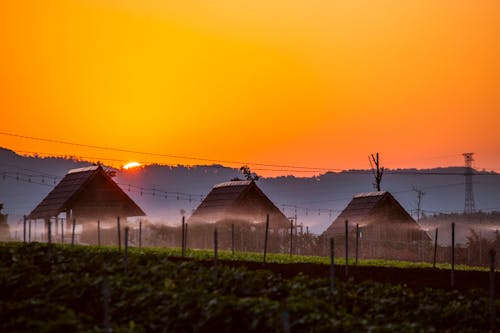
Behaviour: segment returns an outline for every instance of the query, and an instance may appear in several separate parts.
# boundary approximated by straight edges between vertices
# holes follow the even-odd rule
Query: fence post
[[[265,231],[264,248],[263,264],[264,263],[266,263],[267,248],[268,242],[268,238],[269,220],[269,214],[267,214],[266,218]]]
[[[104,275],[104,277],[101,292],[102,297],[103,301],[103,319],[104,333],[108,333],[112,332],[110,322],[109,306],[111,293],[110,291],[108,279],[107,275]]]
[[[97,230],[98,242],[98,246],[102,245],[101,244],[101,234],[100,221],[98,218],[97,223]]]
[[[345,220],[345,275],[347,279],[348,273],[348,262],[349,256],[348,249],[349,251],[348,236],[348,220]]]
[[[32,221],[33,220],[29,219],[28,224],[28,242],[32,243],[31,242],[31,229]]]
[[[76,220],[77,219],[73,218],[72,229],[71,245],[72,247],[74,246],[75,238],[75,232]]]
[[[500,230],[496,229],[495,234],[495,251],[496,253],[500,253],[500,242],[499,231]],[[496,256],[496,261],[498,261],[498,256]]]
[[[51,254],[51,246],[52,240],[51,233],[52,235],[51,228],[51,219],[49,218],[46,219],[48,235],[47,241],[48,239],[48,258],[50,262]]]
[[[65,243],[64,242],[64,224],[65,222],[63,218],[60,219],[61,227],[61,244]]]
[[[218,238],[217,227],[216,229],[215,227],[213,236],[214,238],[214,277],[217,278],[218,274]]]
[[[435,233],[434,246],[433,263],[433,267],[435,270],[436,266],[437,250],[438,232],[438,228],[436,228]]]
[[[490,281],[490,315],[490,328],[491,332],[495,332],[496,313],[495,306],[495,258],[496,252],[492,248],[489,252],[490,256],[490,275],[489,273]]]
[[[124,249],[125,267],[125,274],[129,273],[128,272],[128,244],[129,232],[129,228],[130,227],[126,226],[124,232]]]
[[[142,220],[140,220],[139,223],[139,247],[141,250],[142,246]]]
[[[332,238],[330,238],[330,286],[332,293],[334,290],[334,239]]]
[[[118,246],[119,252],[121,252],[121,229],[120,220],[120,216],[117,216],[117,230]]]
[[[231,246],[232,254],[234,257],[235,248],[234,231],[234,224],[235,223],[231,224]]]
[[[357,266],[358,262],[359,246],[359,224],[356,224],[356,234],[355,251],[355,263]]]
[[[26,243],[26,215],[24,215],[23,218],[23,242]]]
[[[188,232],[188,223],[185,223],[184,232],[184,254],[186,253],[187,249]]]
[[[290,257],[292,257],[293,253],[293,220],[290,220]]]
[[[181,229],[181,254],[183,258],[185,255],[185,218],[183,215],[182,220]]]
[[[455,256],[455,225],[454,221],[451,225],[451,243],[452,241],[451,248],[451,287],[453,288],[455,284],[454,278],[454,274]]]

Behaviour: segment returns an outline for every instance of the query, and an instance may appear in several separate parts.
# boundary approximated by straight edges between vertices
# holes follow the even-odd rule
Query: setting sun
[[[137,162],[130,162],[126,164],[123,167],[123,169],[129,170],[127,169],[135,168],[141,166],[141,164]]]

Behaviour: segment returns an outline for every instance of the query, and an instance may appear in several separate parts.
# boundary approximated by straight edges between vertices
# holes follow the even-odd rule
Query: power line
[[[138,193],[140,195],[149,195],[161,197],[163,196],[166,200],[169,196],[178,200],[194,201],[198,198],[202,199],[204,196],[200,194],[187,193],[183,192],[175,191],[167,191],[157,187],[142,187],[137,185],[120,183],[115,183],[118,185],[125,191],[134,193]],[[5,180],[6,178],[13,179],[17,181],[25,182],[35,184],[48,186],[53,187],[53,184],[46,183],[42,175],[25,174],[25,173],[6,171],[1,171],[1,177]],[[56,180],[54,177],[54,185]],[[34,179],[42,179],[38,181]]]
[[[269,164],[254,162],[247,162],[224,160],[212,159],[197,157],[167,154],[156,153],[137,151],[119,148],[100,146],[84,144],[73,142],[50,139],[29,136],[5,132],[0,132],[0,135],[15,137],[31,140],[41,141],[69,145],[102,150],[122,152],[137,154],[160,157],[164,157],[202,161],[216,163],[222,163],[242,165],[251,165],[275,168],[275,169],[262,168],[253,170],[264,171],[289,172],[301,172],[305,173],[324,172],[335,172],[339,171],[364,174],[369,173],[369,170],[347,170],[339,168],[328,168],[320,167],[300,166],[273,164]],[[461,172],[444,172],[422,171],[406,171],[397,169],[395,170],[386,169],[384,173],[394,175],[439,175],[462,176],[465,174]],[[129,160],[95,157],[74,156],[70,155],[69,158],[105,160],[124,162]],[[486,173],[476,172],[473,176],[496,176],[500,174],[496,173]],[[42,154],[50,156],[68,157],[63,155],[47,153],[26,152],[32,154]]]
[[[74,142],[50,139],[35,137],[4,132],[0,132],[1,135],[20,138],[24,139],[48,142],[94,149],[122,152],[144,155],[180,159],[203,161],[217,163],[223,163],[245,165],[252,165],[272,167],[298,169],[305,169],[318,171],[321,170],[325,171],[336,170],[340,171],[342,169],[308,167],[304,166],[283,165],[252,162],[248,162],[224,160],[211,159],[198,157],[186,156],[170,154],[155,153],[130,150],[126,149],[92,145],[78,143]]]

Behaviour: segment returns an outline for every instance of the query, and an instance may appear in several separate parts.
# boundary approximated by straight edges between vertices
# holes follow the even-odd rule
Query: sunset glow
[[[127,169],[135,168],[141,166],[141,164],[137,162],[130,162],[126,164],[123,167],[123,169],[129,170]]]
[[[0,6],[0,131],[157,154],[148,156],[126,152],[101,150],[12,137],[0,136],[0,146],[15,150],[52,155],[88,156],[119,168],[129,157],[143,163],[188,164],[210,164],[209,159],[238,169],[239,162],[335,169],[368,168],[368,154],[379,151],[386,167],[427,167],[463,164],[462,152],[475,152],[478,168],[500,169],[500,137],[497,133],[500,125],[500,2],[495,0],[461,1],[408,0],[354,1],[298,0],[276,1],[211,1],[113,0],[75,1],[48,0],[44,1],[1,1]],[[287,167],[275,168],[261,166],[257,172],[264,175],[303,174]]]

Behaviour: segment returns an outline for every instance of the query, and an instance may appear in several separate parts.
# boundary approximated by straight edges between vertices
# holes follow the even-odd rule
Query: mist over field
[[[215,184],[231,180],[236,177],[243,177],[239,170],[217,165],[189,167],[152,165],[127,171],[117,170],[114,179],[121,187],[147,214],[146,219],[152,222],[174,225],[180,224],[182,213],[189,216]],[[285,176],[259,179],[257,184],[264,192],[287,217],[297,216],[297,220],[314,233],[322,233],[346,206],[355,194],[374,191],[371,170],[352,170],[335,173],[330,172],[313,177]],[[4,202],[4,212],[9,214],[8,221],[11,226],[11,233],[24,214],[28,214],[52,189],[68,170],[89,165],[87,162],[58,158],[23,157],[5,149],[0,149],[0,202]],[[462,212],[464,205],[464,187],[463,166],[425,170],[405,169],[386,173],[382,183],[382,190],[388,190],[416,220],[417,216],[417,197],[412,187],[418,187],[425,192],[421,202],[423,216],[429,216],[441,213]],[[495,172],[474,177],[474,192],[477,210],[489,212],[500,209],[500,177]],[[463,240],[471,224],[464,222],[457,232]],[[431,234],[439,220],[425,221],[424,226]],[[496,231],[496,225],[492,221],[487,227],[482,221],[478,222],[486,230]],[[442,221],[448,225],[452,221]],[[450,172],[454,175],[443,175]]]

